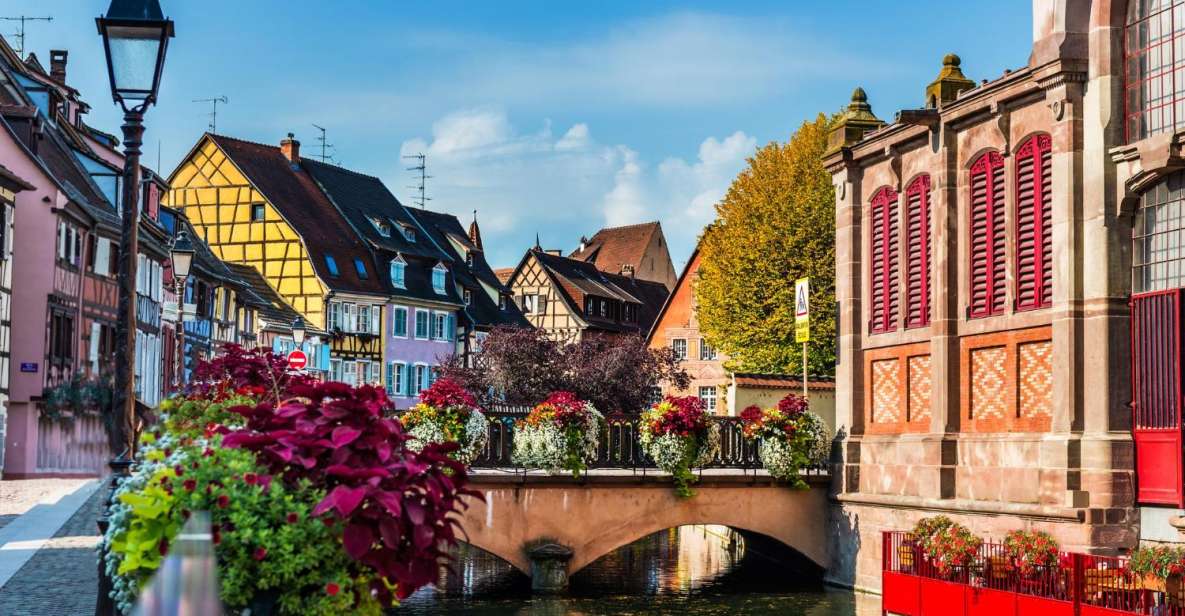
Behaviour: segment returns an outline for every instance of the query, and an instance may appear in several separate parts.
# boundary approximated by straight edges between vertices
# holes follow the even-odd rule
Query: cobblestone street
[[[104,496],[104,490],[96,490],[90,497],[53,536],[0,590],[0,616],[73,616],[93,613],[96,599],[97,573],[95,558],[95,547],[99,538],[95,522]],[[7,501],[0,501],[0,506],[4,506]]]

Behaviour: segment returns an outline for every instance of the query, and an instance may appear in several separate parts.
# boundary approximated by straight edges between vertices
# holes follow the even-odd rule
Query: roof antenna
[[[210,119],[208,126],[210,133],[217,134],[216,124],[217,110],[218,103],[228,104],[228,98],[225,96],[218,96],[218,97],[195,99],[191,102],[200,103],[212,103],[212,111],[209,115]]]
[[[322,163],[333,162],[331,163],[338,164],[331,153],[329,155],[328,150],[334,149],[334,145],[327,142],[326,133],[326,128],[325,128],[314,123],[313,126],[320,131],[320,135],[317,139],[320,144],[321,153],[320,153],[319,157]]]
[[[53,21],[53,16],[38,17],[22,16],[10,16],[0,17],[0,20],[7,21],[14,21],[19,22],[19,30],[11,35],[17,44],[14,50],[19,57],[24,61],[25,41],[25,24],[29,21]]]
[[[402,157],[405,159],[414,159],[418,161],[416,165],[405,168],[410,171],[419,171],[419,181],[418,185],[409,185],[408,188],[419,191],[419,198],[415,203],[422,209],[426,208],[426,203],[432,199],[426,196],[426,180],[434,177],[426,175],[426,155],[421,152],[414,155],[406,155]]]
[[[536,232],[535,245],[535,249],[541,251],[542,249],[540,243],[540,239],[539,234],[540,233]]]

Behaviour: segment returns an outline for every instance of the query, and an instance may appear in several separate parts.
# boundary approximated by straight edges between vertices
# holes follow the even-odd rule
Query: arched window
[[[924,174],[911,181],[906,190],[906,231],[907,253],[906,276],[906,327],[922,327],[930,324],[931,224],[930,176]]]
[[[1185,251],[1181,248],[1185,240],[1185,172],[1179,170],[1169,175],[1140,196],[1140,207],[1136,214],[1133,227],[1133,293],[1140,293],[1185,287]]]
[[[1016,190],[1015,209],[1016,240],[1015,257],[1015,301],[1017,310],[1027,310],[1051,306],[1052,290],[1052,204],[1051,137],[1045,133],[1028,138],[1018,150],[1015,159]]]
[[[1129,0],[1125,31],[1125,124],[1128,141],[1134,141],[1155,134],[1174,131],[1185,124],[1185,72],[1181,65],[1185,60],[1185,0]]]
[[[989,151],[979,156],[970,168],[970,195],[971,199],[969,252],[970,256],[970,302],[968,309],[968,318],[979,318],[1003,313],[1005,304],[1005,242],[1006,236],[1004,200],[1005,196],[1004,173],[1004,160],[997,151]]]
[[[898,310],[898,234],[897,193],[888,186],[877,191],[871,201],[871,309],[870,332],[875,333],[887,332],[896,330]]]

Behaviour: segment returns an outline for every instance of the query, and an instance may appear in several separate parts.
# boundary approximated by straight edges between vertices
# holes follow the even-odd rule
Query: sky
[[[292,131],[306,156],[320,154],[317,125],[325,127],[336,163],[380,178],[408,206],[418,194],[408,154],[426,154],[428,208],[455,214],[467,225],[476,209],[488,259],[495,267],[514,266],[539,235],[543,247],[570,250],[601,227],[661,220],[677,270],[684,264],[702,230],[715,216],[714,206],[755,149],[772,141],[786,141],[801,122],[845,106],[855,85],[864,87],[877,116],[889,120],[898,109],[921,107],[924,88],[937,75],[944,53],[959,53],[967,76],[978,81],[1026,64],[1031,45],[1032,3],[1016,0],[983,3],[875,0],[826,0],[783,2],[432,2],[264,0],[161,0],[163,11],[176,22],[176,37],[170,43],[159,102],[146,116],[145,162],[167,175],[209,127],[211,104],[192,101],[225,95],[217,115],[217,132],[273,145]],[[25,47],[47,63],[49,49],[69,49],[68,80],[93,107],[87,122],[117,135],[121,116],[111,99],[95,17],[107,9],[103,0],[5,0],[0,16],[53,16],[53,22],[28,22]],[[18,26],[0,21],[0,31],[8,37]]]

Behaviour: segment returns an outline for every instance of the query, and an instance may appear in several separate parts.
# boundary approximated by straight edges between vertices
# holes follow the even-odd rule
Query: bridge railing
[[[602,431],[596,459],[589,468],[618,469],[652,469],[656,467],[653,461],[645,454],[640,443],[638,425],[640,417],[636,414],[613,413],[606,417],[606,424]],[[526,417],[526,410],[495,410],[485,412],[490,422],[488,443],[486,449],[471,465],[476,468],[491,468],[512,469],[521,467],[512,461],[514,424]],[[712,419],[720,426],[721,444],[720,449],[714,460],[705,468],[761,469],[762,465],[758,453],[758,443],[747,440],[743,435],[741,420],[736,417],[716,417]],[[827,471],[824,467],[805,469],[812,474],[822,474]]]

